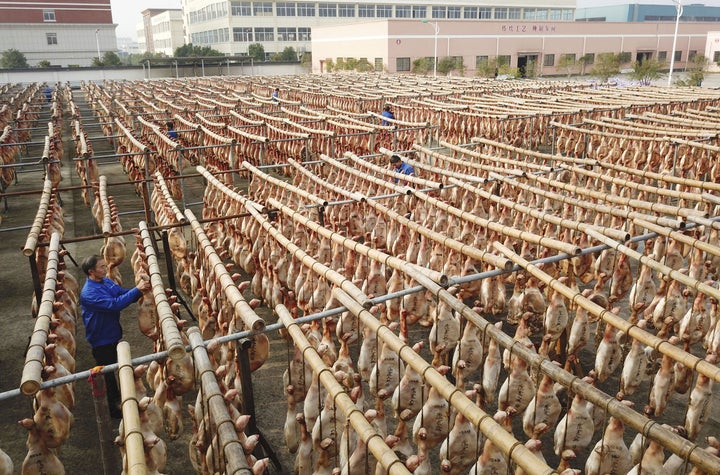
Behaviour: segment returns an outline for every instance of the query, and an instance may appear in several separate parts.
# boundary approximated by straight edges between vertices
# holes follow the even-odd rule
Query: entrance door
[[[643,63],[644,61],[652,59],[652,52],[646,52],[638,51],[636,55],[636,59],[639,63]]]
[[[536,70],[531,71],[527,68],[536,68],[537,66],[538,54],[527,54],[525,55],[518,55],[518,68],[520,75],[520,77],[524,78],[530,76],[532,77],[535,76]]]

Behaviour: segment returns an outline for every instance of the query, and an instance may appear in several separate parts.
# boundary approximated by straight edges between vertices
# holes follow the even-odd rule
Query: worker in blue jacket
[[[384,119],[395,119],[393,112],[391,110],[390,105],[385,105],[381,114],[383,118],[381,122],[382,127],[383,126],[387,126],[392,125],[391,123]]]
[[[403,174],[408,175],[415,176],[415,169],[410,165],[402,161],[401,157],[398,155],[392,155],[390,161],[392,168],[394,172]],[[394,182],[398,184],[398,178],[394,178]],[[404,180],[402,184],[408,184]]]
[[[106,277],[107,273],[107,266],[104,259],[98,255],[92,255],[83,260],[81,267],[87,278],[80,294],[80,302],[87,340],[92,348],[92,353],[98,365],[104,366],[117,363],[117,345],[122,337],[122,328],[120,324],[120,312],[139,299],[144,291],[152,288],[148,277],[144,276],[136,287],[129,289],[125,289]],[[116,418],[122,418],[120,406],[121,401],[119,388],[113,373],[107,373],[105,377],[108,404],[111,417]]]

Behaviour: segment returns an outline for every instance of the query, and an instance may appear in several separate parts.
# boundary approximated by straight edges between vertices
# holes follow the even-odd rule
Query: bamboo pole
[[[678,455],[710,473],[720,473],[720,458],[710,455],[695,444],[663,427],[660,423],[649,419],[613,398],[553,364],[550,360],[531,351],[498,330],[493,332],[492,325],[486,324],[485,329],[492,336],[501,333],[503,341],[496,339],[503,347],[512,349],[513,354],[522,358],[533,367],[538,367],[543,373],[580,394],[596,406],[605,408],[609,414]],[[664,340],[660,339],[625,320],[564,285],[498,242],[494,242],[494,247],[528,272],[591,314],[599,317],[608,324],[624,332],[627,336],[643,343],[696,371],[706,375],[715,380],[720,376],[720,369],[709,363],[685,352]]]
[[[355,315],[369,328],[377,334],[377,338],[382,340],[391,350],[396,352],[403,361],[423,376],[424,380],[438,391],[440,395],[469,420],[506,455],[521,467],[529,474],[552,474],[557,472],[542,462],[508,432],[501,427],[493,418],[465,396],[463,390],[457,388],[399,338],[386,325],[382,325],[376,318],[340,289],[334,287],[333,294],[349,311]],[[454,297],[436,284],[429,282],[438,296],[442,295]],[[412,277],[426,285],[429,280],[419,273]]]
[[[21,378],[20,388],[22,393],[29,396],[38,392],[42,378],[41,373],[44,365],[45,351],[53,309],[59,264],[59,247],[60,237],[57,232],[53,232],[50,241],[47,259],[47,268],[45,272],[45,278],[42,295],[34,328],[26,352],[24,365]]]
[[[180,332],[175,319],[175,316],[167,300],[157,257],[153,245],[153,241],[146,224],[145,221],[139,221],[139,227],[145,253],[147,257],[148,269],[152,286],[152,291],[158,314],[158,321],[162,332],[164,345],[168,352],[170,358],[176,361],[182,359],[185,355],[185,349]]]
[[[192,349],[196,372],[200,381],[202,396],[205,403],[203,407],[207,408],[212,422],[211,427],[215,428],[219,446],[224,456],[225,474],[251,475],[251,471],[246,458],[243,447],[239,440],[233,421],[230,416],[218,384],[216,376],[209,359],[200,331],[198,327],[192,327],[186,330]]]
[[[330,239],[331,241],[368,258],[379,262],[388,267],[399,270],[407,274],[409,272],[421,272],[442,286],[446,286],[448,282],[448,276],[434,270],[422,267],[416,265],[360,243],[322,226],[296,211],[273,198],[268,198],[268,204],[277,209],[295,221],[301,224],[317,234]]]
[[[102,233],[104,237],[108,237],[112,231],[110,206],[109,205],[107,193],[107,178],[103,175],[99,177],[99,186],[100,204],[102,212],[102,221],[101,223]]]
[[[144,443],[139,413],[138,402],[135,386],[134,374],[131,359],[130,344],[125,341],[120,341],[117,346],[118,370],[118,375],[121,397],[122,418],[127,467],[125,471],[128,475],[146,475],[148,471],[145,458]]]
[[[220,284],[224,293],[234,310],[235,315],[242,320],[246,328],[256,331],[264,331],[266,323],[262,318],[258,316],[245,300],[233,280],[209,239],[203,230],[202,227],[191,210],[186,209],[185,213],[193,231],[198,239],[198,250],[202,252],[210,267],[214,270],[216,278]],[[198,170],[206,170],[199,166],[198,166]],[[212,175],[208,173],[215,180],[217,180]]]
[[[306,191],[298,189],[290,184],[266,174],[261,171],[247,161],[243,161],[241,165],[255,175],[262,176],[264,180],[266,180],[272,184],[284,189],[289,189],[294,188],[294,191],[300,196],[315,204],[323,207],[328,205],[328,201],[318,197]],[[210,173],[203,169],[197,168],[200,173]]]
[[[52,190],[52,182],[46,178],[43,185],[43,188],[37,212],[24,246],[22,252],[26,257],[30,257],[37,247],[39,238],[49,209]]]
[[[618,239],[624,242],[631,238],[629,232],[603,226],[590,225],[582,222],[559,217],[554,214],[540,211],[488,192],[480,187],[473,186],[455,178],[450,178],[449,181],[453,184],[489,200],[516,211],[562,227],[582,232],[589,227],[597,230],[614,239]]]
[[[685,131],[673,130],[667,130],[667,128],[657,129],[641,128],[610,121],[614,120],[612,119],[600,121],[584,118],[582,123],[603,127],[631,132],[663,134],[664,137],[669,138],[674,135],[687,136],[701,136],[705,138],[709,138],[715,136],[716,132],[708,130],[689,130]],[[621,121],[625,123],[630,123],[627,121]]]
[[[367,445],[369,450],[377,460],[389,474],[406,474],[410,473],[391,448],[385,443],[384,438],[377,433],[375,429],[365,418],[362,409],[358,408],[346,392],[345,388],[336,380],[331,369],[324,362],[314,347],[312,347],[288,310],[284,305],[278,304],[274,309],[279,319],[284,325],[295,344],[302,353],[305,364],[309,365],[318,376],[319,381],[333,398],[336,409],[340,409],[342,413],[362,441]],[[365,309],[356,301],[355,305]]]
[[[172,211],[175,218],[176,222],[182,224],[186,223],[186,218],[180,210],[175,203],[164,179],[162,175],[159,171],[155,171],[155,177],[157,181],[157,188],[161,189],[161,194],[164,199],[165,203],[169,205]]]
[[[386,167],[375,165],[366,160],[364,160],[351,152],[345,152],[344,156],[348,158],[355,163],[365,168],[369,168],[373,172],[388,176],[392,178],[399,179],[428,188],[443,189],[443,183],[442,183],[420,178],[412,175],[407,175],[390,170]],[[395,155],[395,152],[382,147],[378,150],[382,154],[389,157]]]
[[[720,257],[720,247],[712,245],[707,242],[684,234],[673,230],[662,227],[638,218],[632,220],[638,225],[660,235],[671,238],[681,243],[691,246],[692,248],[699,249],[709,254]]]

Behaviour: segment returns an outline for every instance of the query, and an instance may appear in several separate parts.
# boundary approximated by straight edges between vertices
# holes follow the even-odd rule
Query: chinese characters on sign
[[[501,32],[529,33],[556,32],[556,25],[535,24],[531,25],[521,24],[505,24],[501,25]]]

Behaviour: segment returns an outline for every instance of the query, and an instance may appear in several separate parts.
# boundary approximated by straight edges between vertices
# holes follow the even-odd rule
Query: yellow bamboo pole
[[[303,354],[304,362],[309,365],[318,376],[319,381],[333,398],[336,408],[340,410],[363,442],[367,445],[368,449],[389,474],[397,475],[410,473],[391,448],[388,447],[383,438],[365,418],[362,410],[358,408],[346,392],[345,388],[336,380],[331,370],[317,353],[314,347],[312,347],[288,310],[283,304],[275,306],[275,311],[281,321],[285,326],[294,343]],[[366,310],[356,301],[355,305]]]
[[[37,247],[38,240],[49,209],[52,190],[52,182],[46,178],[43,184],[43,189],[35,218],[32,225],[22,251],[23,255],[27,257],[31,256]]]
[[[48,250],[47,263],[42,295],[34,328],[26,353],[24,365],[21,378],[20,389],[23,394],[30,396],[38,392],[42,379],[41,373],[44,365],[45,351],[53,309],[59,264],[59,251],[60,235],[54,231],[51,236]]]
[[[148,269],[154,299],[158,314],[158,319],[162,332],[164,345],[171,359],[176,360],[182,359],[185,355],[185,348],[172,310],[165,294],[165,287],[162,280],[162,276],[153,244],[152,238],[144,221],[139,222],[140,233],[143,243],[144,251],[147,257]]]
[[[315,196],[310,193],[292,186],[292,185],[276,178],[270,176],[264,173],[247,161],[243,161],[242,166],[251,172],[256,175],[261,176],[269,182],[276,186],[280,187],[284,189],[289,189],[293,188],[296,193],[300,196],[315,204],[322,206],[327,206],[328,201]],[[203,173],[199,168],[198,167],[198,172]]]
[[[391,350],[396,352],[403,361],[423,376],[424,380],[438,391],[440,395],[469,420],[509,458],[529,474],[552,474],[557,472],[542,462],[511,434],[502,428],[493,418],[465,396],[463,390],[457,388],[406,344],[385,325],[381,324],[373,315],[340,289],[334,287],[333,294],[349,311],[355,315],[369,328],[377,334],[377,338],[382,340]],[[417,272],[414,278],[425,285],[434,286],[434,290],[438,296],[443,295],[459,302],[448,292],[430,281],[421,274]]]
[[[112,232],[110,207],[109,205],[107,193],[107,178],[103,175],[99,177],[99,188],[100,204],[102,212],[102,221],[101,223],[102,233],[104,237],[108,237]]]
[[[133,370],[129,343],[125,341],[120,341],[117,347],[118,367],[118,376],[121,395],[121,404],[123,420],[124,443],[125,447],[127,467],[126,474],[131,475],[146,475],[148,471],[145,458],[144,447],[144,438],[142,432]]]
[[[191,210],[186,209],[185,213],[192,228],[198,240],[198,250],[202,252],[210,267],[213,269],[223,291],[229,302],[233,307],[235,315],[241,319],[246,328],[255,331],[264,331],[266,323],[262,318],[258,316],[245,300],[240,291],[235,284],[223,262],[217,254],[215,249]],[[198,170],[206,170],[198,166]]]
[[[553,364],[546,358],[531,352],[520,344],[512,341],[508,335],[504,335],[505,339],[510,341],[500,342],[502,346],[512,348],[512,352],[530,363],[531,367],[539,367],[541,371],[555,380],[579,393],[596,406],[605,408],[608,413],[647,437],[654,440],[678,455],[710,473],[720,473],[720,458],[712,456],[693,443],[662,427],[660,423],[653,421],[638,413],[613,398]],[[629,337],[653,348],[659,352],[716,381],[720,378],[720,368],[700,359],[630,323],[561,283],[498,242],[494,242],[494,247],[541,281],[591,314],[597,316],[607,323],[623,332]],[[492,331],[489,324],[486,331]]]
[[[187,221],[185,217],[182,212],[175,203],[164,179],[162,175],[159,171],[155,171],[155,176],[162,195],[164,197],[164,201],[170,206],[177,223],[184,223]]]
[[[681,243],[691,246],[692,248],[699,249],[709,254],[720,257],[720,247],[712,245],[705,241],[700,240],[676,231],[662,227],[638,218],[634,218],[633,221],[638,225],[650,231],[666,237],[669,237]]]
[[[218,438],[218,444],[222,449],[222,453],[224,457],[225,474],[251,475],[251,471],[245,455],[243,447],[238,437],[233,421],[230,416],[221,391],[219,387],[215,373],[209,359],[199,328],[194,326],[186,330],[191,345],[196,372],[200,381],[203,400],[205,401],[204,407],[208,410],[212,423],[210,427],[214,427]]]

